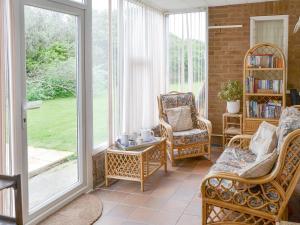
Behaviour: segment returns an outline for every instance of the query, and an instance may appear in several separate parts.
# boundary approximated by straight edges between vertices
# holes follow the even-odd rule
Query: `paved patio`
[[[28,150],[28,167],[29,177],[32,177],[37,175],[50,169],[51,168],[64,162],[70,157],[74,154],[73,152],[63,151],[39,148],[29,147]]]
[[[75,160],[70,161],[70,157],[74,155],[74,152],[61,151],[38,148],[28,147],[28,158],[29,180],[29,208],[32,208],[48,200],[72,185],[77,182],[78,176],[77,161]]]

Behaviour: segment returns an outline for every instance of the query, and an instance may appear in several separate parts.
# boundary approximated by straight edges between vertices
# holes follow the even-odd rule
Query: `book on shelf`
[[[247,117],[250,118],[260,118],[273,119],[277,119],[280,117],[282,109],[282,101],[278,100],[269,100],[268,102],[262,103],[259,102],[255,100],[247,100],[246,103],[246,109]]]
[[[275,56],[272,54],[257,54],[255,55],[250,55],[247,60],[248,68],[283,68],[284,64],[283,63],[283,59],[280,58]]]
[[[256,93],[277,94],[282,94],[283,80],[263,80],[255,78],[251,75],[246,78],[246,93]]]

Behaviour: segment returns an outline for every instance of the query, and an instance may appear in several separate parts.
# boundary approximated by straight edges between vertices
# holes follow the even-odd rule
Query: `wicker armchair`
[[[175,160],[186,158],[201,156],[207,156],[210,160],[211,146],[210,148],[211,139],[211,135],[212,129],[211,122],[199,116],[196,108],[195,99],[193,93],[188,93],[170,92],[170,93],[158,96],[158,100],[160,120],[161,135],[167,139],[168,154],[173,166],[175,164]],[[179,107],[181,106],[191,106],[192,117],[193,125],[193,129],[188,131],[176,132],[173,131],[171,125],[168,124],[167,116],[165,112],[166,109]]]
[[[300,128],[288,134],[285,138],[276,164],[271,173],[263,177],[252,179],[245,179],[231,173],[223,172],[213,172],[208,174],[203,181],[201,186],[202,198],[202,211],[203,225],[210,224],[235,224],[244,225],[248,224],[259,225],[275,225],[276,221],[283,219],[287,219],[287,205],[290,198],[300,177]],[[237,135],[229,143],[229,147],[241,149],[241,151],[249,151],[248,146],[250,142],[251,136],[247,135]]]

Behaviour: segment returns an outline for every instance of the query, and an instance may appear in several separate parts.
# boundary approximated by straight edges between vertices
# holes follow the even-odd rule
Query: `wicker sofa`
[[[161,135],[167,139],[168,154],[173,166],[175,164],[175,160],[193,157],[202,156],[207,156],[210,160],[211,138],[211,133],[212,131],[211,122],[199,116],[196,107],[194,94],[190,92],[187,93],[171,92],[170,93],[161,95],[158,97],[158,101],[160,121],[160,127]],[[167,119],[166,110],[172,108],[180,107],[183,106],[191,106],[191,115],[193,123],[193,129],[180,132],[174,132],[172,128]]]
[[[292,128],[282,127],[285,129],[279,129],[283,125],[279,124],[278,132],[286,132],[284,138],[279,141],[277,149],[278,153],[278,158],[271,172],[265,176],[254,178],[243,178],[230,171],[234,163],[240,164],[234,161],[232,154],[233,149],[239,153],[240,160],[244,161],[251,160],[252,155],[248,152],[251,135],[240,135],[236,136],[230,141],[228,146],[203,181],[201,186],[202,202],[202,224],[236,224],[243,225],[247,224],[262,225],[273,225],[282,219],[287,220],[287,204],[295,188],[300,176],[300,123],[293,123]],[[218,161],[223,159],[228,162],[228,166],[221,168]]]

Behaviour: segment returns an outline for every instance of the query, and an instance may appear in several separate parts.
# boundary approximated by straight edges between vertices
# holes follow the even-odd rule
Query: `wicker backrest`
[[[291,192],[293,192],[293,188],[294,189],[300,175],[300,129],[298,129],[289,134],[285,139],[284,143],[281,147],[280,154],[278,161],[280,168],[279,172],[276,178],[276,180],[280,185],[286,193]]]
[[[191,108],[193,124],[195,129],[197,126],[197,117],[198,115],[196,107],[194,94],[191,92],[184,93],[176,92],[171,92],[167,94],[163,94],[158,97],[159,111],[160,119],[164,119],[167,123],[166,109],[179,107],[184,106],[190,106]]]

